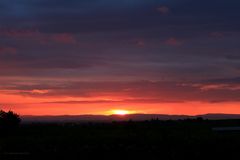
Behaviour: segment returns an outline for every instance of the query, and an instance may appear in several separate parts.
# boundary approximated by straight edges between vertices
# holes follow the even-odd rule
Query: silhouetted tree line
[[[21,121],[21,120],[20,116],[12,111],[10,111],[6,112],[2,110],[0,110],[0,128],[14,128],[18,127]]]

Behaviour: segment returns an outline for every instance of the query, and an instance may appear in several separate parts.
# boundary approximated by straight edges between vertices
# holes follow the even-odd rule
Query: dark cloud
[[[154,0],[147,1],[139,0],[125,1],[114,2],[110,0],[106,0],[102,1],[98,0],[88,2],[85,0],[76,1],[78,0],[50,2],[46,0],[24,1],[10,1],[3,0],[1,3],[3,7],[1,19],[5,20],[4,26],[14,26],[19,28],[24,27],[38,27],[41,31],[48,32],[85,32],[108,31],[141,29],[154,28],[152,27],[160,28],[158,27],[164,28],[170,25],[177,28],[186,27],[186,29],[193,31],[205,30],[207,26],[207,30],[220,29],[224,30],[237,29],[239,25],[237,18],[239,14],[238,10],[240,5],[237,0],[233,0],[230,2],[226,2],[226,0],[220,1],[216,1],[214,0],[210,2],[206,0],[195,2],[194,3],[190,0],[185,0],[180,2],[175,0],[170,2],[162,0],[158,1]],[[172,15],[162,17],[158,12],[158,8],[164,12],[169,12],[169,8],[174,11]],[[20,23],[16,26],[16,22]]]
[[[166,14],[170,13],[170,9],[166,6],[160,6],[157,8],[158,9],[156,10],[162,14]]]
[[[184,43],[183,40],[179,40],[173,37],[172,38],[168,38],[165,42],[166,45],[175,46],[180,46]]]
[[[205,82],[209,83],[224,84],[240,84],[240,77],[234,77],[232,78],[227,78],[215,79],[211,79],[204,82],[207,83]]]
[[[11,54],[16,54],[17,53],[17,49],[13,47],[7,47],[3,46],[2,48],[0,45],[0,55]]]
[[[199,100],[205,101],[238,100],[239,91],[236,84],[232,85],[229,77],[235,77],[239,74],[240,30],[239,12],[240,2],[236,0],[214,0],[210,1],[174,0],[170,1],[162,0],[124,0],[120,1],[104,0],[50,0],[24,0],[20,1],[16,0],[1,0],[0,5],[0,79],[4,79],[9,77],[21,79],[56,79],[60,78],[66,81],[76,79],[96,80],[96,83],[63,84],[63,86],[54,85],[46,86],[14,86],[5,88],[11,90],[17,90],[19,94],[33,96],[90,96],[94,93],[101,95],[107,94],[128,95],[141,100],[146,93],[149,99],[160,99],[164,101]],[[106,84],[108,81],[117,81],[122,82]],[[127,81],[137,81],[138,83],[124,83]],[[181,83],[187,83],[187,86],[177,86]],[[173,82],[175,83],[159,83],[159,81]],[[148,82],[138,82],[144,79]],[[207,82],[210,78],[213,82]],[[231,79],[236,82],[239,79]],[[97,81],[107,81],[102,83]],[[7,86],[9,82],[5,82]]]

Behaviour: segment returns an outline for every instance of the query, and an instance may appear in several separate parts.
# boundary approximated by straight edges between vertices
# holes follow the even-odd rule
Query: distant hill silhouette
[[[27,123],[28,122],[74,122],[97,122],[95,121],[103,122],[122,121],[132,120],[135,121],[141,121],[154,119],[165,120],[176,120],[194,118],[201,117],[204,119],[214,120],[221,119],[240,119],[240,114],[208,114],[192,116],[184,115],[173,115],[155,114],[133,114],[129,115],[122,116],[116,115],[112,115],[108,116],[102,115],[79,115],[73,116],[69,115],[55,116],[22,116],[22,118],[23,122]]]

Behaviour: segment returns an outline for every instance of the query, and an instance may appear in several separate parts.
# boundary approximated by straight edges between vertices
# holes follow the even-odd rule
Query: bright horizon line
[[[159,115],[176,116],[191,116],[195,117],[193,116],[209,115],[240,115],[240,112],[239,114],[235,113],[221,113],[215,112],[217,113],[211,113],[195,114],[169,114],[153,113],[137,113],[121,115],[115,114],[63,114],[49,115],[51,114],[35,115],[23,114],[21,115],[20,113],[20,116],[37,116],[41,117],[48,116],[54,116],[52,117],[59,116],[121,116],[125,117],[123,116],[136,115]]]

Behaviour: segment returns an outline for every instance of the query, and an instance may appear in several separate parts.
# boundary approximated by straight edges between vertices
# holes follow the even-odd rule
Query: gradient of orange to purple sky
[[[97,0],[93,1],[85,0],[37,0],[33,1],[1,0],[0,6],[0,109],[10,109],[22,115],[68,115],[91,114],[133,113],[160,114],[185,114],[192,115],[210,113],[240,113],[240,28],[239,13],[240,4],[238,0],[209,1],[175,0],[123,0],[119,1],[105,0]]]

